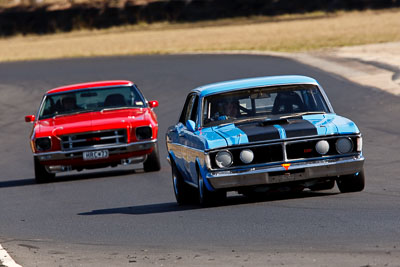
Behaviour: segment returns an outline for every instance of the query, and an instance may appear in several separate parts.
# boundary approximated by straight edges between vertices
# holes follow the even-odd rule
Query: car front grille
[[[286,149],[287,157],[288,160],[292,159],[311,158],[318,157],[320,156],[315,149],[315,145],[320,140],[309,140],[307,141],[295,143],[290,143],[286,145]],[[332,140],[327,140],[329,144],[330,148],[327,154],[325,155],[332,155],[337,154],[337,153],[334,148],[335,148],[334,143],[335,140],[331,139]]]
[[[335,136],[329,137],[323,136],[325,137],[320,137],[301,140],[285,141],[269,144],[255,144],[226,148],[222,150],[229,150],[233,157],[233,163],[231,167],[252,166],[256,166],[260,164],[265,164],[279,162],[285,162],[294,160],[313,159],[317,159],[339,155],[335,146],[337,140],[341,136]],[[240,159],[240,152],[245,149],[250,149],[254,154],[254,160],[249,164],[243,163]],[[315,148],[316,143],[321,140],[326,140],[329,144],[329,150],[326,154],[322,155],[317,152]],[[219,169],[215,161],[215,157],[219,150],[216,150],[209,153],[211,166],[212,169]],[[350,136],[353,144],[357,144],[357,136]],[[357,149],[355,145],[352,151],[347,155],[357,153]]]
[[[283,153],[282,146],[281,144],[274,144],[276,145],[272,145],[260,146],[251,148],[254,154],[254,159],[252,163],[257,164],[269,162],[274,162],[283,161],[284,157]],[[240,159],[240,153],[242,149],[231,150],[234,159],[234,163],[239,164],[243,164]]]
[[[267,145],[263,145],[247,147],[240,148],[228,149],[232,154],[233,158],[233,166],[242,166],[246,165],[240,159],[240,152],[244,149],[251,149],[254,154],[254,161],[250,164],[261,164],[266,163],[284,161],[284,155],[282,147],[282,144],[269,144]],[[213,170],[218,168],[215,161],[215,158],[218,151],[210,153],[210,157],[211,163]]]
[[[328,138],[324,137],[326,138],[321,138],[310,140],[291,142],[287,143],[285,147],[288,160],[301,159],[314,158],[322,156],[316,151],[315,147],[318,141],[322,140],[326,140],[329,144],[329,149],[327,153],[323,155],[324,156],[331,156],[338,155],[335,144],[339,137],[334,137]],[[357,137],[352,136],[351,139],[353,144],[357,144]],[[355,145],[350,153],[357,153]]]
[[[81,133],[61,136],[61,147],[63,151],[66,151],[76,149],[92,147],[95,148],[108,145],[118,144],[122,144],[127,143],[127,133],[126,129],[117,129],[115,130],[111,130],[91,132]]]

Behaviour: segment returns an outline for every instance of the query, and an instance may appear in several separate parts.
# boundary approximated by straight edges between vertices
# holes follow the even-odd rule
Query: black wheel
[[[196,192],[195,188],[191,186],[184,182],[184,180],[181,174],[175,165],[174,162],[171,162],[172,176],[173,187],[176,200],[179,205],[190,204],[192,204],[196,202]]]
[[[225,200],[226,196],[226,192],[224,191],[214,191],[212,192],[207,189],[204,183],[204,182],[203,178],[199,172],[198,173],[198,200],[201,206],[207,206],[214,205],[218,204],[224,200]]]
[[[339,189],[341,193],[354,192],[358,192],[363,190],[365,186],[365,179],[364,172],[363,170],[356,174],[340,176],[336,181]]]
[[[159,156],[158,145],[157,143],[150,155],[149,154],[145,162],[143,164],[145,173],[146,172],[159,171],[161,168]]]
[[[329,190],[333,188],[335,184],[335,180],[333,179],[329,179],[331,180],[325,180],[327,181],[320,182],[308,188],[311,189],[309,190],[316,191]]]
[[[35,179],[36,183],[45,183],[49,182],[53,179],[55,178],[55,174],[51,173],[50,173],[46,170],[45,166],[41,165],[39,161],[35,156],[34,158],[34,165]]]

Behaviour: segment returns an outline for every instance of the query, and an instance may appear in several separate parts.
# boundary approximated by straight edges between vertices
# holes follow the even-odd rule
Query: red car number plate
[[[83,159],[86,160],[90,160],[101,159],[108,158],[109,156],[109,151],[107,150],[99,150],[97,151],[91,151],[83,152]]]

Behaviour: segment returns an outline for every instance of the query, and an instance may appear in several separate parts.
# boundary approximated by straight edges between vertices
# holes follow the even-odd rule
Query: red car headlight
[[[37,138],[35,141],[35,146],[38,151],[43,151],[50,150],[51,148],[51,138],[49,137],[45,137],[41,138]]]
[[[135,133],[136,131],[136,136],[137,140],[140,140],[151,139],[153,134],[152,129],[150,126],[143,126],[141,127],[137,127]]]

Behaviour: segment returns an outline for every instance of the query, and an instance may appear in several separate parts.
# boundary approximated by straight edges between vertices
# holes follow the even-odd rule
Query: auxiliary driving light
[[[329,144],[326,140],[322,140],[317,142],[315,147],[317,152],[322,155],[324,155],[328,153],[329,149]]]
[[[243,163],[248,164],[252,162],[254,158],[254,154],[252,150],[248,149],[245,149],[240,152],[240,159]]]

